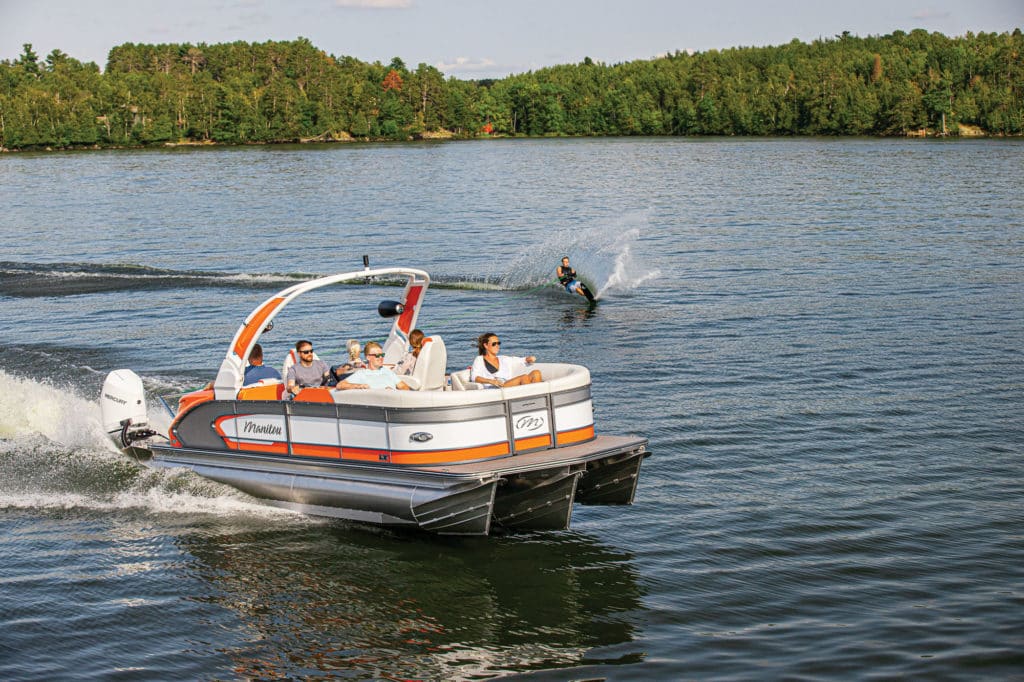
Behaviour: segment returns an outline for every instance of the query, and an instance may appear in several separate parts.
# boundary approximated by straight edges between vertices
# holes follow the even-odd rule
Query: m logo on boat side
[[[281,436],[283,431],[281,425],[267,424],[262,424],[251,421],[244,421],[242,431],[244,434]]]
[[[545,424],[545,420],[539,417],[526,415],[521,417],[516,421],[515,428],[521,431],[534,431],[542,428]]]

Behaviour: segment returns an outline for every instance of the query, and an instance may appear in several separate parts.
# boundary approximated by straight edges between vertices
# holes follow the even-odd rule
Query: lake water
[[[945,141],[850,139],[606,139],[23,154],[0,155],[0,678],[9,680],[144,679],[575,679],[848,678],[1003,679],[1024,676],[1024,140]],[[153,394],[173,395],[211,380],[239,321],[262,300],[301,278],[361,268],[364,253],[374,266],[420,266],[436,278],[419,321],[425,330],[445,337],[452,370],[470,364],[475,334],[495,330],[509,353],[589,366],[599,432],[646,435],[651,448],[632,508],[577,507],[571,531],[471,539],[442,538],[291,515],[189,474],[141,470],[107,445],[99,424],[98,390],[108,370],[133,367]],[[336,287],[291,306],[263,343],[274,365],[295,339],[306,335],[328,359],[338,358],[346,338],[382,338],[388,327],[366,307],[397,292],[385,287]],[[553,270],[563,253],[602,295],[593,311],[552,286]]]

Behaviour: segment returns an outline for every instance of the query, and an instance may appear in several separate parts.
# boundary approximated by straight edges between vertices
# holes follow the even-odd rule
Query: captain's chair
[[[412,378],[419,382],[419,390],[444,389],[447,360],[446,347],[440,334],[423,338],[423,343],[412,374]]]

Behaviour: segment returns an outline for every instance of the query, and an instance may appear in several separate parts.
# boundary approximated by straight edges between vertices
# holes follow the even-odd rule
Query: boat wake
[[[542,286],[559,287],[553,272],[563,256],[568,255],[574,267],[598,299],[610,293],[629,293],[648,281],[660,277],[660,271],[643,267],[632,254],[647,220],[647,212],[636,212],[622,216],[616,221],[556,234],[540,245],[531,245],[530,249],[519,256],[501,279],[502,289],[527,289]]]
[[[632,252],[646,221],[645,213],[626,216],[612,224],[603,224],[552,236],[548,241],[521,254],[506,272],[496,276],[435,275],[430,283],[433,288],[481,291],[524,291],[557,286],[554,269],[562,255],[570,255],[574,266],[597,296],[612,292],[627,292],[660,275],[657,270],[645,270],[634,260]],[[164,269],[140,264],[71,262],[39,263],[0,261],[0,295],[20,298],[55,297],[122,291],[146,291],[207,288],[215,289],[276,290],[323,275],[314,273],[245,273],[214,271]],[[377,279],[373,284],[404,286],[405,280],[384,281]],[[351,285],[362,285],[361,279]]]
[[[183,288],[203,288],[277,289],[317,276],[302,273],[286,274],[275,273],[256,274],[187,270],[171,270],[132,264],[57,263],[21,263],[0,261],[0,294],[15,297],[64,296],[119,291],[157,290]]]
[[[102,430],[100,409],[97,401],[84,399],[72,388],[20,378],[0,370],[0,509],[37,509],[51,510],[84,509],[104,512],[131,511],[150,513],[233,515],[304,518],[287,511],[265,506],[234,489],[204,479],[184,470],[154,470],[138,466],[116,450]],[[167,421],[166,417],[153,413],[154,422]]]

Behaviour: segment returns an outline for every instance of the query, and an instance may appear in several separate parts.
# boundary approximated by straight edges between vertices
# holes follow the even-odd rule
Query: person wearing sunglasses
[[[287,369],[286,382],[290,396],[297,395],[303,388],[323,385],[329,375],[329,367],[324,361],[314,357],[313,346],[309,340],[299,340],[296,345],[298,361]]]
[[[337,390],[362,389],[389,389],[410,390],[409,386],[389,368],[383,366],[384,351],[379,343],[372,341],[365,345],[365,355],[368,367],[358,370],[339,382],[337,386]]]
[[[533,356],[520,357],[499,355],[501,343],[496,334],[488,332],[477,338],[478,354],[473,363],[470,374],[470,380],[488,387],[510,387],[543,381],[541,373],[538,369],[528,370],[527,365],[533,364],[537,359]]]

